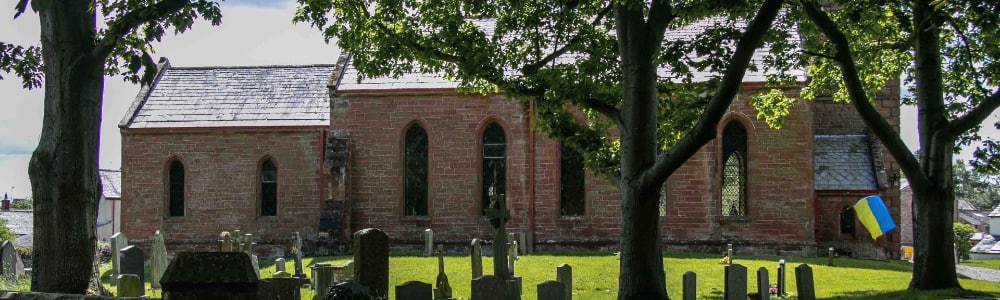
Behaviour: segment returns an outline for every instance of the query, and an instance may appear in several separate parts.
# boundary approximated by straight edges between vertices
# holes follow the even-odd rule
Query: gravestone
[[[503,300],[505,296],[504,292],[505,290],[505,281],[491,275],[488,275],[479,277],[472,280],[471,289],[471,300]]]
[[[271,281],[264,280],[260,280],[258,283],[257,295],[256,296],[258,300],[272,300],[276,298],[274,287]]]
[[[729,300],[742,300],[747,298],[747,271],[745,267],[739,264],[733,264],[725,267],[725,275],[724,284],[725,288],[724,295],[724,299]]]
[[[283,258],[278,258],[276,259],[275,260],[275,268],[276,272],[285,272],[286,270],[285,263],[285,259]]]
[[[221,300],[258,299],[259,280],[250,260],[250,256],[242,252],[179,252],[168,266],[161,281],[163,288],[163,299],[216,299]]]
[[[354,245],[353,249],[354,257],[354,279],[360,284],[368,287],[374,296],[388,296],[389,265],[388,240],[388,236],[380,230],[372,228],[368,228],[359,231],[353,234]]]
[[[566,286],[562,282],[549,280],[551,281],[545,281],[537,286],[537,300],[561,300],[566,299]]]
[[[328,298],[325,297],[321,299],[340,300],[372,299],[383,299],[379,297],[373,297],[371,291],[368,287],[352,281],[347,281],[336,285],[331,289],[335,290],[335,296]]]
[[[516,273],[514,268],[516,259],[518,259],[517,254],[518,249],[517,248],[517,244],[516,240],[509,239],[508,246],[508,273],[512,276]],[[510,237],[514,237],[514,234],[510,234],[509,238]]]
[[[787,276],[786,271],[785,260],[781,259],[778,264],[776,273],[777,281],[777,288],[778,292],[777,295],[782,298],[786,293],[786,280]]]
[[[319,296],[333,286],[335,282],[334,267],[333,265],[326,263],[318,263],[309,267],[312,271],[312,286],[317,296]],[[323,298],[318,298],[314,297],[314,299],[325,299]]]
[[[417,281],[409,281],[395,287],[396,300],[428,300],[432,299],[432,288],[430,284]]]
[[[138,297],[144,295],[144,283],[140,279],[138,275],[132,274],[125,274],[117,276],[116,280],[118,282],[116,296],[119,297]]]
[[[0,273],[5,278],[10,279],[14,279],[25,273],[25,266],[13,243],[9,241],[3,241],[0,245],[0,269]]]
[[[342,267],[342,277],[338,277],[336,281],[342,281],[353,280],[354,278],[354,270],[355,266],[354,261],[347,261]]]
[[[481,242],[478,238],[473,238],[471,244],[471,263],[472,279],[477,278],[483,276],[482,253],[482,247]]]
[[[119,250],[121,274],[133,274],[138,276],[140,282],[145,282],[145,274],[144,265],[145,259],[144,252],[139,248],[133,245],[131,245]]]
[[[288,273],[284,271],[275,271],[277,272],[273,273],[271,277],[274,278],[291,278],[291,274]]]
[[[289,273],[284,273],[286,277],[263,279],[262,281],[268,281],[273,288],[274,300],[301,300],[300,291],[300,286],[301,280],[297,278],[293,278],[287,277]]]
[[[695,300],[697,297],[697,274],[691,271],[688,271],[683,274],[682,285],[682,300]]]
[[[564,262],[557,267],[557,273],[556,280],[564,284],[566,290],[565,293],[565,300],[572,300],[572,288],[573,284],[572,273],[572,267]]]
[[[426,256],[430,256],[434,255],[433,248],[434,244],[433,243],[433,237],[434,233],[432,229],[425,229],[424,233],[425,243],[425,248],[424,255]]]
[[[243,237],[240,250],[248,254],[254,254],[253,250],[253,246],[256,244],[254,240],[254,235],[249,233],[243,235]]]
[[[434,290],[434,299],[452,299],[452,290],[448,281],[448,279],[444,269],[444,253],[442,245],[438,245],[437,249],[439,272],[437,278]]]
[[[521,232],[519,235],[518,245],[519,247],[520,254],[528,254],[532,252],[529,246],[528,245],[529,233]]]
[[[151,287],[154,289],[161,289],[160,280],[169,262],[168,258],[163,234],[158,230],[154,233],[151,257]]]
[[[123,233],[119,232],[114,234],[110,237],[111,256],[112,270],[112,285],[116,285],[117,276],[121,274],[120,271],[120,262],[119,251],[123,248],[127,246],[128,242],[126,237]]]
[[[816,300],[814,286],[813,275],[811,267],[806,264],[801,264],[795,268],[797,299],[802,300]]]
[[[759,300],[766,300],[770,299],[770,294],[769,290],[770,288],[768,272],[765,267],[760,267],[757,272],[757,292],[759,296]]]
[[[222,231],[218,240],[219,244],[219,252],[233,252],[234,250],[233,244],[234,242],[231,235],[228,231]]]
[[[292,237],[292,253],[294,256],[294,272],[295,277],[301,278],[305,278],[306,276],[303,269],[302,260],[302,241],[299,232],[295,232]]]

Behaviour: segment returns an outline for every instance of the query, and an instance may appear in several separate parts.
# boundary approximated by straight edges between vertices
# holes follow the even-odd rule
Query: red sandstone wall
[[[123,217],[122,231],[131,240],[149,240],[156,230],[164,230],[169,245],[181,240],[189,242],[185,249],[214,249],[219,232],[238,229],[246,233],[254,233],[261,244],[270,242],[285,243],[292,232],[299,231],[306,236],[315,236],[318,221],[320,202],[320,180],[322,129],[285,130],[276,128],[256,130],[215,128],[200,131],[174,130],[123,131],[123,180],[122,203]],[[257,217],[259,180],[258,169],[264,155],[270,155],[278,168],[278,217]],[[166,169],[168,161],[176,156],[183,162],[185,169],[185,216],[173,218],[165,217],[166,185]],[[173,246],[172,252],[181,249]]]

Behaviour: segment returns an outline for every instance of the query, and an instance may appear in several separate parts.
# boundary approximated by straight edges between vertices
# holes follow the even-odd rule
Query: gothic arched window
[[[840,213],[840,233],[854,237],[855,233],[855,221],[856,217],[855,212],[853,208],[847,205]]]
[[[738,122],[729,122],[723,131],[722,138],[722,162],[723,162],[721,175],[722,183],[721,188],[722,216],[747,216],[747,133],[744,127]]]
[[[506,140],[504,131],[502,127],[496,123],[491,123],[484,129],[482,145],[483,150],[482,197],[482,203],[483,213],[488,208],[493,196],[504,197],[505,193],[506,180]]]
[[[183,164],[179,160],[175,159],[169,163],[168,180],[168,217],[180,217],[184,216],[185,173]]]
[[[405,138],[405,150],[404,154],[405,168],[405,193],[404,216],[428,216],[428,136],[425,130],[419,124],[414,124],[407,130]]]
[[[261,166],[260,173],[261,184],[260,191],[261,196],[260,211],[261,216],[277,216],[277,170],[275,165],[271,159],[266,159]]]

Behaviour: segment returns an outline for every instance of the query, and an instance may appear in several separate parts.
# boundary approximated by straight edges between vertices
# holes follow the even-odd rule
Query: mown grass
[[[962,261],[960,264],[970,266],[987,268],[996,270],[1000,269],[1000,260],[972,260],[968,261]]]
[[[821,299],[934,299],[976,297],[1000,297],[1000,283],[989,282],[967,279],[959,279],[965,290],[951,290],[928,292],[910,292],[905,289],[909,282],[912,264],[901,261],[879,261],[838,258],[834,260],[834,266],[826,266],[826,258],[786,258],[788,280],[787,299],[796,299],[794,267],[805,262],[813,267],[816,296]],[[565,254],[539,254],[520,257],[515,266],[515,273],[523,278],[523,299],[536,299],[536,284],[556,278],[556,266],[566,262],[573,267],[573,297],[578,300],[599,299],[615,299],[618,286],[618,257],[610,253],[569,253]],[[723,299],[724,265],[719,264],[719,257],[699,254],[668,254],[664,260],[668,293],[672,299],[681,299],[681,275],[688,270],[697,273],[698,299]],[[397,255],[390,258],[390,299],[395,298],[393,286],[412,280],[434,283],[437,276],[437,257],[429,257]],[[445,268],[455,298],[470,299],[471,259],[466,255],[451,255],[445,257]],[[747,291],[756,291],[756,269],[766,267],[769,271],[770,283],[776,283],[775,269],[779,257],[738,257],[733,261],[748,267],[748,278]],[[303,258],[304,266],[320,262],[343,264],[352,258],[346,256]],[[260,260],[262,278],[269,278],[276,268],[272,260]],[[102,281],[110,289],[110,266],[105,264],[102,268]],[[492,258],[483,257],[484,274],[492,274]],[[313,292],[302,288],[302,299],[311,299]],[[158,292],[149,292],[147,282],[147,294],[154,298],[161,297]],[[293,274],[293,265],[291,261],[287,262],[287,270]]]

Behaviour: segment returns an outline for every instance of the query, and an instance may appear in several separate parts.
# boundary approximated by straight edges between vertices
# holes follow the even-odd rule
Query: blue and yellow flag
[[[879,195],[872,195],[859,200],[854,206],[857,217],[862,224],[869,232],[874,240],[891,230],[897,228],[882,199]]]

